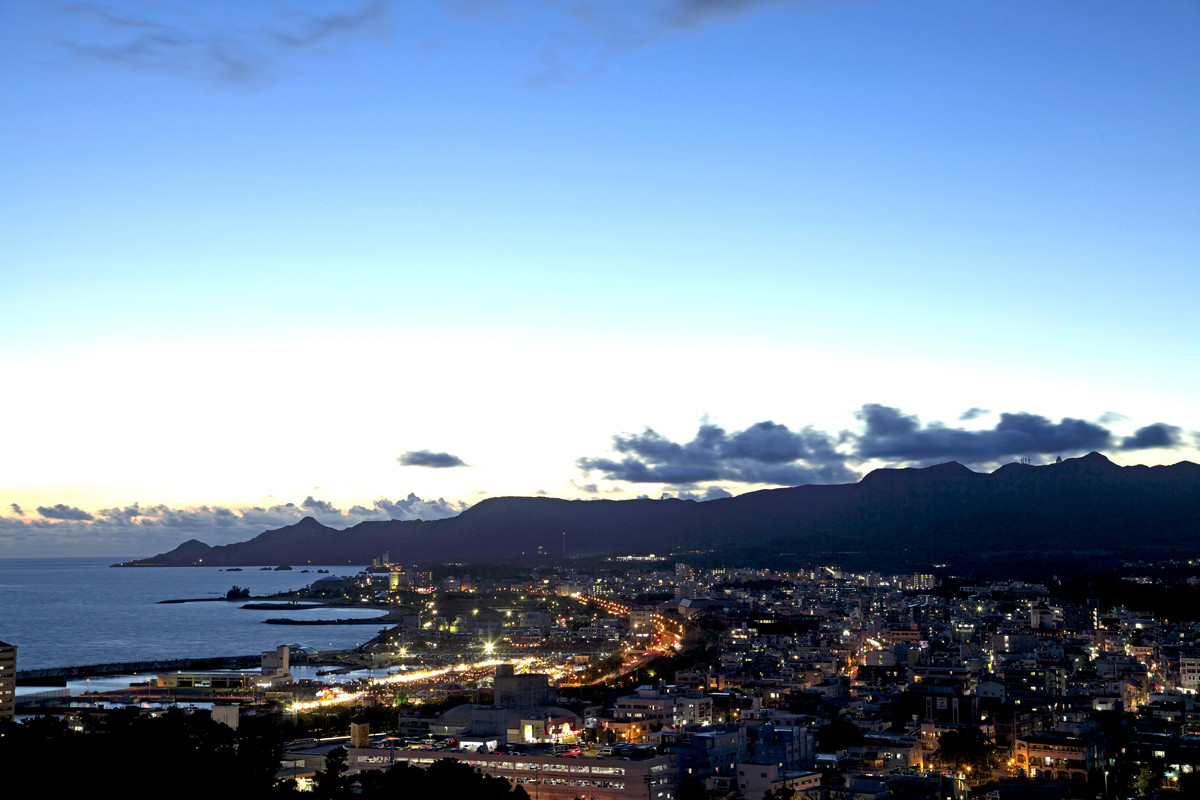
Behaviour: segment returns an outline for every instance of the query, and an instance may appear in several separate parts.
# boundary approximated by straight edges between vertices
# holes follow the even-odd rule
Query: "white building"
[[[0,720],[13,718],[15,714],[16,664],[17,647],[0,641]]]
[[[651,686],[640,686],[635,694],[618,698],[615,705],[613,719],[620,722],[634,721],[654,725],[668,725],[677,726],[689,724],[711,725],[713,702],[711,697],[701,695],[699,691],[662,692]]]

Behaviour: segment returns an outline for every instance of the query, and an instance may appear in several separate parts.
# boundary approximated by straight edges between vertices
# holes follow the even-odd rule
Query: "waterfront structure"
[[[17,647],[0,641],[0,720],[13,718],[15,713],[16,661]]]
[[[269,681],[272,685],[289,683],[293,680],[290,671],[290,646],[281,644],[272,651],[264,651],[261,655],[261,668],[262,682]]]
[[[290,646],[281,644],[274,650],[261,652],[261,668],[259,673],[226,671],[161,673],[156,676],[156,683],[159,688],[172,689],[201,689],[213,691],[243,691],[268,688],[289,683],[293,680],[290,671]]]
[[[259,676],[253,673],[229,672],[180,672],[156,674],[156,686],[161,689],[197,689],[213,691],[252,691]]]

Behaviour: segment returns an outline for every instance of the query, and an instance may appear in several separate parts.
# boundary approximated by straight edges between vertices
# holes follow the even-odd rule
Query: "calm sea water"
[[[234,584],[249,588],[254,596],[300,588],[324,576],[314,573],[261,571],[255,566],[231,573],[214,568],[109,568],[118,558],[76,558],[72,559],[0,559],[0,640],[18,646],[18,670],[144,660],[256,654],[282,644],[298,644],[323,649],[351,648],[375,636],[386,625],[284,626],[263,624],[269,617],[322,618],[374,617],[382,612],[366,609],[314,609],[283,612],[242,610],[239,603],[207,602],[160,605],[158,601],[170,599],[220,597]],[[355,575],[361,568],[344,566],[326,567],[332,575]]]

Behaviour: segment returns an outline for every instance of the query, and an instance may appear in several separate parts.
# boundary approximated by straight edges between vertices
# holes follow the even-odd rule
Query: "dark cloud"
[[[38,506],[37,510],[40,515],[46,519],[80,521],[87,521],[95,519],[93,515],[81,509],[75,507],[71,507],[61,503],[50,507],[44,506]]]
[[[291,525],[310,515],[333,527],[344,528],[366,521],[379,520],[441,519],[457,515],[469,507],[467,503],[448,501],[442,498],[427,500],[411,493],[401,500],[378,499],[369,505],[354,505],[346,510],[309,496],[304,502],[240,508],[213,506],[175,508],[164,505],[135,504],[104,509],[91,513],[62,504],[38,508],[39,518],[0,516],[0,539],[21,543],[28,554],[54,555],[67,546],[82,555],[122,556],[147,555],[168,550],[189,538],[197,538],[213,545],[247,540],[264,531]]]
[[[690,500],[701,502],[717,499],[732,497],[731,493],[718,486],[709,486],[702,492],[680,491],[673,494],[669,492],[664,492],[661,499],[666,499],[674,497],[683,500]]]
[[[1163,423],[1156,423],[1137,429],[1134,434],[1123,439],[1120,446],[1122,450],[1128,450],[1158,448],[1170,448],[1179,446],[1182,442],[1182,436],[1183,432],[1181,428]]]
[[[1111,444],[1112,434],[1100,425],[1080,419],[1064,418],[1056,423],[1043,416],[1022,412],[1002,414],[992,429],[972,430],[950,427],[942,423],[921,424],[916,416],[904,414],[898,409],[877,404],[867,404],[855,415],[865,423],[864,431],[855,437],[856,455],[864,459],[878,459],[908,462],[941,459],[974,462],[990,462],[1025,455],[1078,453],[1106,448]]]
[[[125,507],[118,507],[103,509],[98,512],[99,516],[112,520],[127,523],[133,522],[144,515],[140,504],[136,503]]]
[[[280,64],[299,52],[327,52],[331,45],[368,34],[388,32],[392,3],[387,0],[325,0],[326,13],[301,12],[292,4],[243,3],[236,17],[211,4],[121,3],[111,1],[58,3],[57,7],[68,19],[70,34],[57,39],[62,48],[79,60],[132,70],[214,81],[222,84],[255,85],[283,72]],[[559,4],[541,4],[538,13],[550,21],[528,49],[537,61],[527,82],[535,86],[585,79],[602,73],[620,53],[652,44],[666,37],[684,35],[726,20],[780,6],[793,12],[821,5],[820,0],[657,0],[621,4],[610,0],[574,0]],[[457,0],[442,5],[447,12],[489,27],[527,24],[531,8],[509,0]],[[225,20],[212,19],[224,13]]]
[[[435,452],[427,450],[407,451],[396,459],[401,466],[414,466],[432,468],[451,468],[469,466],[458,456],[443,452]]]
[[[649,427],[642,434],[621,434],[613,437],[613,448],[623,458],[586,457],[576,460],[577,467],[587,473],[598,472],[608,479],[636,483],[656,483],[687,485],[719,480],[782,485],[855,480],[858,476],[845,466],[845,457],[835,449],[836,442],[828,435],[810,427],[795,431],[771,421],[760,422],[744,430],[729,433],[708,421],[702,423],[692,441],[682,444],[673,442]]]
[[[307,512],[312,513],[322,513],[327,514],[338,513],[338,510],[330,503],[326,501],[316,500],[310,495],[305,498],[305,500],[300,503],[300,507]]]
[[[784,0],[672,0],[666,4],[663,16],[670,26],[683,29],[696,27],[718,18],[746,14],[769,6],[780,5]]]
[[[16,503],[11,503],[10,507],[14,513],[20,516],[24,515],[23,509]]]
[[[809,427],[795,430],[768,420],[731,433],[705,420],[691,442],[675,442],[648,427],[642,434],[620,434],[613,437],[613,456],[577,458],[576,466],[586,474],[598,472],[608,480],[630,483],[656,483],[679,487],[683,499],[700,499],[694,492],[698,484],[719,481],[780,485],[854,482],[871,462],[882,461],[894,466],[925,465],[954,460],[986,470],[1021,456],[1073,455],[1115,447],[1115,435],[1100,423],[1066,417],[1058,421],[1026,412],[1000,413],[994,426],[976,431],[939,422],[924,423],[916,416],[883,404],[866,404],[854,414],[862,424],[860,431],[844,431],[836,435]],[[1122,440],[1120,450],[1182,446],[1183,430],[1164,423],[1155,423]],[[972,419],[990,412],[976,407],[960,417]]]
[[[240,27],[228,23],[206,29],[196,22],[194,13],[162,5],[147,7],[144,15],[130,14],[113,3],[70,3],[60,6],[65,13],[92,24],[59,44],[79,59],[140,71],[202,78],[223,83],[249,83],[265,79],[285,53],[308,49],[338,38],[385,27],[387,6],[382,0],[355,3],[343,2],[344,11],[326,14],[308,14],[295,10],[268,12],[264,18],[259,8],[258,20]],[[253,11],[242,18],[255,16]]]
[[[959,415],[958,419],[961,421],[970,421],[990,413],[989,410],[978,407],[972,407]]]
[[[608,69],[622,53],[649,46],[673,36],[682,36],[727,20],[760,12],[772,7],[786,8],[793,13],[806,10],[822,2],[817,0],[798,3],[793,0],[647,0],[643,2],[623,3],[606,0],[576,0],[562,5],[559,18],[536,51],[540,62],[528,80],[530,86],[538,87],[592,78]],[[468,4],[475,9],[487,9],[489,19],[497,19],[497,10],[514,4],[489,2]]]
[[[298,15],[289,30],[268,31],[268,35],[280,44],[294,48],[307,48],[334,37],[356,33],[365,29],[378,28],[386,22],[386,8],[384,3],[379,0],[373,0],[358,5],[344,13],[312,16]]]
[[[463,502],[454,503],[441,498],[434,500],[425,500],[419,497],[415,493],[410,493],[404,500],[394,501],[382,499],[374,502],[375,510],[386,514],[388,519],[402,520],[423,519],[428,520],[445,518],[455,516],[469,506]]]

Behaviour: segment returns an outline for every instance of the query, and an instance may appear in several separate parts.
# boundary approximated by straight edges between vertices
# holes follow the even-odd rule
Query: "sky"
[[[194,537],[218,545],[312,516],[339,529],[366,519],[444,518],[488,497],[529,494],[594,500],[668,496],[701,501],[775,486],[853,482],[872,469],[958,461],[980,472],[1023,457],[1037,464],[1099,450],[1121,465],[1200,461],[1200,312],[1200,5],[1194,2],[838,0],[336,0],[233,2],[10,0],[0,6],[0,557],[152,554]]]

